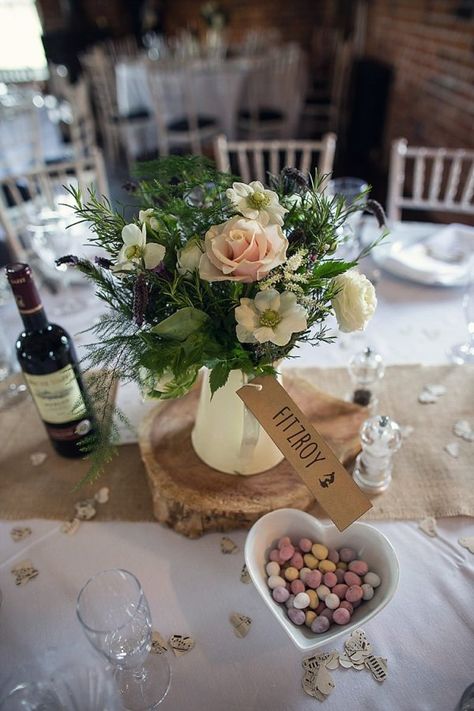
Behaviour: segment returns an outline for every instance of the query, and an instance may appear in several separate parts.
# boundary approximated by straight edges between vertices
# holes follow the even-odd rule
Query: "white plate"
[[[351,632],[364,624],[382,610],[392,598],[398,586],[399,574],[399,563],[394,549],[386,537],[375,528],[367,524],[356,522],[341,533],[333,524],[324,524],[310,514],[294,509],[279,509],[263,516],[253,525],[247,537],[245,547],[245,561],[254,585],[273,614],[296,645],[305,652],[327,644],[342,636],[348,636]],[[326,633],[317,635],[304,625],[295,626],[287,616],[285,606],[275,603],[266,582],[267,578],[265,567],[270,550],[275,547],[279,538],[287,535],[296,542],[302,537],[307,537],[333,548],[348,546],[357,551],[359,557],[367,561],[370,570],[381,576],[381,585],[376,589],[374,597],[355,610],[350,623],[344,626],[332,625]]]
[[[421,222],[419,226],[414,223],[397,223],[392,229],[385,243],[374,249],[371,255],[378,266],[396,276],[422,284],[434,286],[457,287],[467,285],[469,278],[470,264],[474,250],[474,228],[464,225],[454,224],[438,229],[433,225],[424,230]]]

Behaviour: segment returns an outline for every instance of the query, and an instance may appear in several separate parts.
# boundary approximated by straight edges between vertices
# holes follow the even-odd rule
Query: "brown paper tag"
[[[237,393],[284,455],[291,464],[340,531],[342,531],[373,506],[370,501],[362,492],[336,457],[326,442],[276,379],[271,376],[263,376],[253,379],[251,383],[239,389]]]

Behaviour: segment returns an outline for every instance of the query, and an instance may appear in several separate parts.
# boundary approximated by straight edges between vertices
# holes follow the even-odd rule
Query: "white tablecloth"
[[[0,680],[4,680],[16,666],[42,654],[46,648],[78,645],[77,662],[90,650],[75,617],[75,600],[81,585],[96,571],[119,566],[134,572],[142,583],[151,605],[155,628],[165,636],[175,633],[190,634],[196,639],[196,648],[183,658],[171,659],[173,671],[172,689],[160,708],[176,711],[274,711],[309,711],[317,704],[301,690],[301,655],[268,611],[252,585],[243,585],[238,579],[243,560],[242,553],[225,557],[220,553],[218,533],[192,542],[155,523],[91,522],[82,525],[74,537],[62,535],[57,522],[31,521],[32,537],[20,543],[13,543],[8,535],[13,522],[0,522],[0,585],[4,598],[0,613]],[[438,520],[439,537],[431,539],[418,529],[417,522],[378,522],[373,524],[389,537],[399,556],[401,571],[400,587],[391,603],[364,627],[377,655],[388,657],[389,677],[381,686],[367,672],[339,669],[332,674],[337,687],[325,705],[335,711],[453,711],[464,688],[474,680],[474,615],[473,611],[474,555],[458,544],[458,537],[474,535],[474,519],[460,518]],[[465,338],[466,328],[461,310],[461,290],[423,287],[382,274],[377,289],[380,308],[365,334],[344,336],[337,345],[301,349],[301,359],[292,361],[291,366],[346,365],[351,354],[369,343],[382,353],[386,363],[444,363],[449,346]],[[41,573],[24,587],[16,588],[9,568],[23,558],[30,558]],[[254,622],[247,639],[236,639],[227,618],[234,611],[250,615]],[[61,315],[60,322],[74,334],[83,326],[85,310],[90,323],[92,310],[85,309],[81,315]],[[19,327],[12,310],[4,308],[9,333]],[[243,548],[246,532],[235,532],[232,537]],[[342,642],[333,646],[342,651]]]

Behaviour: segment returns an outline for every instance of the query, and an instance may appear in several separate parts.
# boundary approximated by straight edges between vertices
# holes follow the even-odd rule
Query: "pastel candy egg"
[[[348,567],[348,564],[342,561],[339,561],[336,565],[336,569],[339,569],[343,571],[346,571]]]
[[[270,552],[269,557],[270,561],[273,561],[278,563],[280,559],[280,553],[278,549],[274,549]]]
[[[311,610],[307,610],[305,613],[305,625],[309,627],[311,627],[312,623],[313,623],[317,616],[315,612]]]
[[[291,594],[287,600],[286,600],[285,604],[288,609],[292,608],[295,596],[294,594]]]
[[[323,610],[327,608],[326,607],[323,601],[320,601],[315,611],[318,614],[316,615],[320,615]]]
[[[338,567],[334,573],[337,578],[337,582],[339,583],[343,583],[344,581],[344,575],[345,571],[339,568]]]
[[[302,569],[304,564],[303,557],[300,552],[296,551],[290,560],[290,565],[298,570]]]
[[[270,575],[267,581],[267,584],[270,589],[273,589],[280,586],[285,588],[285,581],[281,576],[277,575]]]
[[[336,594],[332,593],[331,593],[326,596],[325,600],[325,604],[328,609],[335,610],[339,606],[340,602],[339,598]]]
[[[284,572],[284,577],[290,582],[295,580],[299,577],[299,573],[297,569],[294,567],[289,566]]]
[[[337,577],[334,572],[328,572],[324,574],[323,579],[323,583],[327,586],[331,588],[335,586],[338,582]]]
[[[311,550],[314,557],[321,561],[327,558],[328,554],[328,548],[322,544],[314,543]]]
[[[311,571],[305,576],[304,581],[307,587],[314,589],[318,588],[321,584],[322,580],[322,575],[320,571],[315,570]]]
[[[277,562],[274,561],[270,562],[266,565],[266,571],[268,576],[277,575],[280,573],[280,566]]]
[[[319,560],[313,555],[308,553],[304,555],[304,563],[308,568],[313,569],[317,568]]]
[[[292,545],[291,543],[291,539],[287,536],[283,536],[285,537],[280,538],[277,545],[278,549],[280,549],[280,550],[285,546]]]
[[[325,632],[329,629],[330,623],[329,619],[324,616],[318,616],[314,621],[311,626],[311,630],[316,634],[321,634]]]
[[[293,604],[296,609],[304,609],[308,607],[310,602],[310,599],[306,592],[299,592],[295,597]]]
[[[319,599],[314,589],[308,589],[304,592],[309,596],[310,600],[309,607],[314,610],[318,607],[319,603]]]
[[[365,574],[364,579],[364,583],[366,583],[370,585],[374,588],[376,588],[381,584],[381,580],[379,576],[375,573],[371,572],[369,572]]]
[[[349,586],[353,585],[357,585],[361,586],[362,582],[361,578],[355,573],[351,571],[347,571],[344,575],[344,582]]]
[[[369,584],[368,583],[364,583],[361,587],[363,592],[363,596],[362,599],[364,600],[368,600],[372,599],[374,595],[374,591],[373,587]]]
[[[364,576],[368,571],[368,565],[365,561],[359,560],[354,560],[349,563],[349,570],[355,573],[360,576]]]
[[[305,621],[305,614],[302,609],[290,608],[287,613],[289,618],[294,624],[299,625],[303,625]]]
[[[362,604],[362,599],[352,602],[353,608],[354,610]]]
[[[338,563],[340,559],[338,551],[335,549],[329,549],[327,558],[336,564]]]
[[[311,550],[312,546],[312,542],[310,539],[306,538],[301,538],[299,541],[298,545],[300,549],[303,553],[309,553]]]
[[[274,588],[272,592],[272,596],[275,601],[279,603],[283,603],[287,601],[290,596],[290,594],[288,590],[284,587],[279,586],[279,587]]]
[[[343,583],[339,583],[333,587],[331,592],[338,596],[341,601],[345,598],[345,594],[347,591],[349,586]]]
[[[295,552],[295,551],[294,547],[290,544],[289,545],[285,545],[280,548],[280,560],[285,561],[287,561],[291,559]]]
[[[305,584],[300,579],[296,579],[291,582],[290,587],[292,593],[296,595],[305,591]]]
[[[353,549],[346,547],[339,549],[340,562],[341,561],[345,563],[348,563],[352,561],[356,558],[356,553]]]
[[[333,616],[333,610],[327,608],[322,611],[320,616],[326,617],[329,621],[330,622],[332,622]]]
[[[324,585],[320,585],[316,590],[316,592],[319,598],[324,601],[327,595],[329,595],[331,591],[328,587]]]
[[[345,599],[353,604],[361,600],[363,596],[363,592],[361,587],[356,585],[352,585],[354,586],[350,586],[346,592]]]
[[[305,576],[312,571],[311,570],[311,569],[307,567],[304,567],[299,570],[299,578],[305,582]]]
[[[319,561],[318,568],[322,573],[333,572],[336,570],[336,564],[331,561],[327,559],[326,559]]]
[[[343,625],[347,624],[350,620],[351,616],[349,611],[345,608],[339,607],[338,609],[334,610],[332,619],[335,623],[339,625]]]
[[[345,609],[349,611],[350,615],[354,614],[353,613],[354,608],[352,604],[346,600],[342,600],[338,609],[344,608]]]

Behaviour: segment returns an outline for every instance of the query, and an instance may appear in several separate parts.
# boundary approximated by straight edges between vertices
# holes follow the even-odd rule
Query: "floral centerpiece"
[[[275,375],[279,361],[294,354],[299,344],[335,340],[326,321],[334,313],[341,331],[362,330],[377,307],[373,285],[356,270],[357,262],[338,258],[337,248],[344,239],[344,224],[349,214],[364,208],[373,210],[383,223],[383,210],[364,194],[348,207],[340,197],[327,197],[322,189],[328,176],[317,176],[313,179],[290,167],[269,178],[270,190],[256,180],[248,185],[215,170],[211,163],[200,157],[170,157],[137,167],[136,181],[129,185],[138,208],[133,220],[112,208],[109,202],[90,193],[87,199],[73,189],[77,219],[88,222],[92,232],[91,243],[104,254],[90,261],[69,256],[59,261],[72,263],[96,284],[97,295],[110,308],[93,328],[96,338],[89,351],[90,366],[101,366],[123,381],[137,380],[147,397],[161,399],[181,397],[193,386],[202,367],[208,368],[209,402],[236,371],[247,378],[265,374]]]

